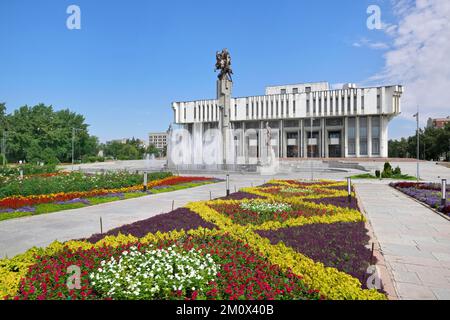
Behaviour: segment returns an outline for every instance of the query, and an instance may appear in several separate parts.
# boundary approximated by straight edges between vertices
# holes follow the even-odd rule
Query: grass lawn
[[[384,179],[401,180],[416,181],[417,179],[416,177],[407,175],[405,174],[401,174],[399,175],[394,175],[389,178],[382,178]],[[355,179],[381,179],[370,173],[365,173],[367,174],[361,174],[350,176],[350,178]]]
[[[158,189],[153,189],[149,190],[151,193],[136,192],[124,193],[123,198],[119,197],[92,197],[86,198],[90,204],[81,203],[59,204],[54,203],[42,204],[35,205],[35,212],[22,212],[0,213],[0,221],[30,216],[57,212],[66,210],[75,209],[117,201],[137,198],[139,197],[148,196],[152,194],[157,194],[180,190],[191,188],[213,183],[213,182],[205,181],[207,182],[191,183],[187,183],[165,187]]]

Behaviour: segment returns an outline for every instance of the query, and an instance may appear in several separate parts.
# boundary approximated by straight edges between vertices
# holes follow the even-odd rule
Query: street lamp
[[[315,180],[314,179],[313,166],[313,159],[312,161],[313,155],[313,149],[312,145],[313,133],[313,125],[314,117],[311,117],[311,121],[310,123],[311,127],[310,138],[309,143],[311,151],[311,181]]]
[[[77,128],[72,128],[72,172],[74,169],[74,147],[75,135],[76,131],[80,131],[83,129]]]
[[[17,132],[12,131],[8,131],[4,130],[3,133],[1,144],[2,163],[3,166],[6,166],[6,156],[7,144],[7,140],[8,134],[12,134],[11,133],[15,134]]]
[[[420,153],[420,147],[419,126],[419,107],[417,113],[412,117],[415,117],[417,122],[417,130],[416,134],[417,138],[417,149],[416,153],[417,163],[417,181],[421,180],[420,179],[419,171]]]

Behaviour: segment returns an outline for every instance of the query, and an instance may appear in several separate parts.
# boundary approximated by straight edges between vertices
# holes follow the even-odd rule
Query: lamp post
[[[74,169],[74,151],[75,135],[77,130],[81,130],[83,129],[76,128],[72,128],[72,172]]]
[[[12,131],[8,131],[4,130],[3,133],[1,143],[2,164],[4,166],[6,166],[6,165],[7,143],[8,135],[11,134],[16,134],[16,132]]]
[[[229,174],[227,174],[226,177],[226,196],[228,197],[230,194],[230,189],[229,178]]]
[[[313,155],[313,149],[312,145],[313,133],[313,123],[314,119],[315,118],[311,117],[311,121],[310,123],[311,129],[309,143],[311,151],[311,181],[315,180],[314,179],[313,166],[313,159],[312,161]]]
[[[442,186],[441,195],[442,193],[441,200],[441,205],[445,207],[446,205],[446,187],[447,181],[446,179],[442,179]]]
[[[3,132],[1,148],[2,160],[3,167],[4,166],[6,165],[6,139],[7,131],[5,130]]]
[[[420,153],[420,145],[419,128],[419,111],[417,111],[417,113],[413,116],[416,118],[417,126],[417,134],[416,132],[417,140],[417,149],[416,153],[417,163],[417,181],[421,180],[420,179],[419,171]]]

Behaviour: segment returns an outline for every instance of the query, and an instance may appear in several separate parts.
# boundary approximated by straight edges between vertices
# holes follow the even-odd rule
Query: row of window
[[[312,98],[312,104],[309,96],[306,101],[306,114],[309,115],[317,115],[326,114],[333,115],[342,113],[346,105],[347,114],[357,113],[358,97],[355,93],[353,96],[353,111],[351,103],[352,96],[348,95],[346,100],[343,95],[339,105],[339,97],[337,96],[323,99],[323,106],[321,98]],[[290,101],[286,99],[286,106],[283,100],[271,100],[269,105],[269,100],[264,101],[252,101],[251,104],[247,103],[246,106],[246,118],[264,117],[269,118],[269,113],[271,118],[276,117],[279,115],[284,116],[286,111],[286,116],[290,116]],[[194,106],[194,120],[217,121],[218,108],[216,104],[208,104],[206,105],[202,105]],[[365,104],[365,98],[363,94],[360,98],[361,111],[364,112]],[[377,96],[377,111],[380,111],[381,107],[381,97],[379,93]],[[292,100],[292,110],[294,116],[296,113],[296,100]],[[234,115],[236,119],[238,115],[238,105],[234,104]],[[184,114],[182,115],[185,121],[187,117],[187,110],[185,106],[183,109]],[[328,104],[330,109],[328,111]],[[345,102],[347,99],[347,105]]]
[[[368,155],[368,118],[364,117],[359,117],[359,155]],[[371,119],[371,123],[372,155],[380,155],[380,117],[372,117]],[[348,155],[356,155],[356,118],[349,118],[347,130],[348,130]]]

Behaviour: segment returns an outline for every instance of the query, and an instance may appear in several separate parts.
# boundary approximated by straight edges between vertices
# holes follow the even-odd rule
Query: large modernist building
[[[285,158],[388,157],[388,122],[402,111],[400,100],[404,88],[400,85],[360,88],[353,84],[346,84],[340,89],[332,90],[327,82],[320,82],[266,87],[265,95],[235,98],[231,99],[229,115],[234,135],[236,156],[245,157],[259,157],[267,140],[263,132],[268,127],[277,134],[271,137],[271,146],[275,152],[276,157]],[[174,112],[174,122],[188,130],[192,136],[198,136],[198,132],[202,133],[209,129],[218,127],[220,115],[218,101],[213,99],[185,102],[176,102],[172,105]]]

